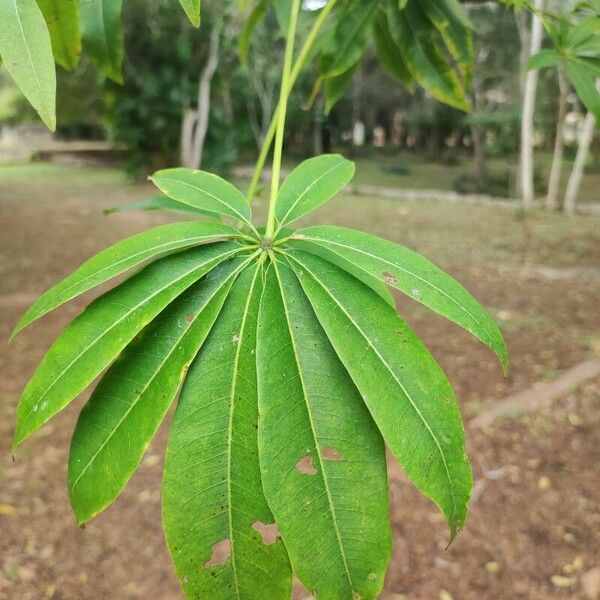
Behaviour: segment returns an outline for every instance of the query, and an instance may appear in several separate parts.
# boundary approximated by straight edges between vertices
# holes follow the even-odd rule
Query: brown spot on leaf
[[[216,543],[212,547],[212,555],[209,561],[205,562],[203,566],[204,569],[214,566],[225,564],[229,558],[231,554],[231,542],[229,538],[228,538]]]
[[[311,455],[307,455],[299,460],[295,465],[298,470],[303,474],[312,475],[316,474],[316,469],[313,465],[313,460]]]
[[[252,529],[256,530],[261,534],[263,543],[266,545],[270,545],[276,542],[279,536],[279,532],[276,523],[269,524],[265,524],[260,521],[256,521],[256,522],[252,524]]]
[[[397,281],[395,276],[389,272],[383,272],[382,275],[386,283],[390,285],[394,285]]]
[[[192,314],[188,314],[185,316],[185,320],[188,322],[192,322],[194,319],[194,315]]]
[[[340,456],[334,448],[323,448],[322,451],[322,455],[324,459],[332,461],[341,461],[342,459],[341,454]]]

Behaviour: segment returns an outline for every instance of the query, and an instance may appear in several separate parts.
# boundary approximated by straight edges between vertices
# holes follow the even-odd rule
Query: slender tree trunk
[[[184,167],[196,169],[200,168],[202,161],[204,145],[208,126],[210,107],[211,83],[219,62],[220,28],[215,26],[211,32],[209,54],[199,80],[196,111],[188,110],[184,113],[181,131],[181,161]]]
[[[596,124],[596,118],[592,112],[588,112],[585,119],[579,142],[579,147],[573,168],[568,183],[565,195],[564,205],[564,209],[567,214],[574,214],[576,207],[576,203],[580,188]]]
[[[566,115],[567,103],[568,87],[566,79],[563,73],[559,69],[558,74],[558,79],[560,91],[557,117],[557,121],[555,141],[552,165],[549,178],[549,182],[546,203],[546,207],[550,210],[557,210],[559,202],[559,190],[561,177],[564,145],[564,123]]]
[[[538,77],[538,70],[528,70],[524,86],[522,116],[521,135],[520,186],[524,209],[530,209],[533,205],[535,196],[534,185],[534,158],[533,154],[534,134],[534,116]],[[543,33],[542,21],[534,14],[532,14],[531,39],[529,49],[529,56],[536,54],[541,48]],[[543,9],[544,0],[534,0],[535,5],[539,10]]]

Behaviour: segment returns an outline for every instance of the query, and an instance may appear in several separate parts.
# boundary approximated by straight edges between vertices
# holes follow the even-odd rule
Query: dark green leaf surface
[[[175,168],[157,171],[150,179],[164,194],[173,199],[203,211],[219,215],[223,215],[238,219],[250,224],[251,214],[251,209],[244,196],[234,185],[215,175],[207,172],[180,168]]]
[[[264,490],[289,554],[296,574],[307,588],[318,598],[375,598],[381,589],[390,553],[385,456],[382,440],[356,389],[336,356],[295,276],[288,266],[278,263],[269,268],[260,310],[257,349],[259,392],[259,447]]]
[[[180,0],[180,3],[184,10],[190,21],[195,27],[199,27],[201,18],[201,0]]]
[[[114,501],[137,467],[176,394],[189,366],[208,334],[223,305],[236,274],[251,259],[239,257],[223,263],[179,297],[158,316],[124,351],[103,377],[81,413],[73,435],[69,460],[69,492],[71,503],[80,524],[90,520]]]
[[[337,267],[310,254],[289,251],[295,270],[321,324],[337,353],[360,392],[386,442],[413,483],[440,507],[449,522],[452,540],[464,523],[472,485],[471,469],[465,452],[463,425],[453,391],[446,377],[424,345],[404,321],[369,288]]]
[[[232,242],[221,242],[182,252],[157,261],[109,292],[92,302],[60,335],[49,350],[25,388],[17,409],[17,425],[13,442],[15,446],[20,443],[66,406],[94,380],[119,354],[128,343],[173,300],[195,282],[225,259],[240,251],[241,246]]]
[[[289,598],[291,591],[291,572],[284,546],[280,539],[263,539],[260,527],[274,522],[262,491],[257,448],[257,404],[255,347],[257,314],[262,282],[260,267],[253,266],[246,269],[237,280],[207,340],[190,370],[182,391],[171,429],[166,458],[163,488],[163,514],[166,538],[178,573],[188,597],[229,600],[233,598],[252,600],[259,598],[276,600]]]
[[[434,31],[417,4],[409,2],[405,10],[400,12],[396,9],[394,0],[388,0],[388,8],[387,13],[390,32],[395,42],[402,50],[404,59],[411,74],[426,91],[438,100],[462,110],[469,110],[470,106],[462,83],[438,47]]]
[[[49,30],[54,58],[59,65],[68,70],[74,70],[78,65],[81,52],[81,45],[79,25],[79,0],[36,0],[43,14]]]
[[[80,4],[82,41],[85,49],[98,69],[108,78],[118,83],[122,83],[122,64],[124,52],[124,40],[121,19],[122,0],[84,0]]]
[[[318,156],[304,161],[290,173],[279,191],[276,208],[276,217],[281,227],[288,224],[311,212],[329,200],[343,189],[351,180],[355,171],[355,164],[336,154]]]
[[[363,271],[365,275],[396,288],[436,312],[465,328],[494,351],[506,370],[508,362],[506,347],[501,333],[492,317],[487,313],[464,287],[424,257],[402,246],[366,233],[346,228],[331,226],[317,226],[300,230],[290,239],[290,243],[320,255],[320,246],[334,253]]]
[[[388,24],[385,13],[380,13],[377,18],[374,32],[375,46],[378,58],[384,70],[392,77],[406,87],[409,91],[414,93],[415,89],[415,81],[410,72],[404,60],[401,50],[394,41],[390,33]]]
[[[0,0],[0,53],[5,67],[17,85],[48,127],[54,132],[56,124],[55,106],[56,102],[56,78],[49,31],[43,16],[35,0]]]
[[[59,306],[72,299],[126,271],[147,261],[184,248],[225,238],[235,238],[242,235],[238,230],[221,224],[200,222],[188,222],[164,225],[135,235],[119,242],[99,253],[84,263],[70,275],[45,293],[27,310],[14,329],[13,336],[33,322]]]
[[[347,3],[342,13],[337,20],[337,24],[332,36],[322,54],[319,69],[322,78],[335,77],[341,75],[357,63],[363,55],[371,27],[377,13],[378,0],[362,0],[358,2]]]

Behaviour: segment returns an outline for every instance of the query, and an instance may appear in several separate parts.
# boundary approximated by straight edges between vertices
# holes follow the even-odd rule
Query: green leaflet
[[[329,200],[346,186],[351,180],[355,171],[355,164],[336,154],[318,156],[304,161],[292,171],[281,186],[278,196],[276,208],[276,217],[280,227],[288,224],[311,212]]]
[[[81,51],[81,44],[79,26],[79,0],[36,0],[43,14],[49,30],[54,58],[58,64],[67,70],[74,70],[79,62]]]
[[[25,388],[17,409],[17,424],[13,443],[15,447],[66,406],[80,393],[106,368],[131,340],[171,302],[190,286],[222,261],[244,248],[234,242],[223,242],[188,250],[153,263],[117,287],[92,302],[62,333],[53,344]]]
[[[98,69],[108,78],[118,83],[123,83],[122,66],[124,51],[123,46],[124,42],[121,18],[122,0],[85,0],[80,3],[82,41],[85,49]]]
[[[259,403],[259,447],[264,490],[289,554],[296,574],[307,588],[318,598],[375,598],[381,590],[390,553],[385,456],[383,443],[361,399],[321,328],[295,276],[288,266],[278,262],[269,268],[261,304],[257,348]]]
[[[257,448],[257,411],[255,344],[257,315],[261,289],[261,271],[258,265],[247,268],[237,280],[207,340],[190,370],[181,394],[171,429],[166,457],[163,487],[163,518],[167,542],[186,595],[191,598],[229,599],[234,598],[252,600],[259,598],[276,600],[289,598],[291,591],[291,572],[284,546],[280,539],[263,539],[260,527],[274,522],[262,491]]]
[[[408,249],[394,243],[360,231],[334,226],[317,226],[299,230],[290,239],[290,243],[320,256],[322,247],[353,264],[355,268],[362,270],[365,276],[372,278],[396,288],[436,312],[465,328],[494,351],[506,372],[508,362],[508,357],[503,337],[494,320],[460,284],[424,257]],[[323,258],[328,258],[327,254],[323,254]]]
[[[345,72],[339,75],[326,78],[323,83],[322,79],[317,80],[314,90],[314,98],[320,89],[321,84],[325,97],[325,114],[329,114],[333,108],[342,97],[353,79],[361,63],[360,60]]]
[[[237,273],[251,259],[239,257],[223,263],[179,297],[169,306],[128,346],[103,377],[80,415],[73,435],[69,460],[69,492],[71,503],[80,524],[88,521],[112,503],[121,491],[137,467],[176,394],[189,366],[208,334],[221,309]]]
[[[271,0],[260,0],[253,9],[247,19],[241,32],[238,44],[238,52],[240,57],[240,61],[244,66],[247,62],[250,47],[252,35],[257,26],[264,17],[271,5]]]
[[[0,0],[0,54],[7,70],[15,82],[50,130],[54,131],[56,126],[55,106],[56,102],[56,77],[49,32],[43,16],[35,0]]]
[[[388,445],[413,483],[440,507],[449,522],[452,540],[464,523],[472,485],[471,469],[465,452],[463,425],[453,391],[446,377],[421,341],[393,310],[363,284],[334,266],[310,254],[290,251],[289,255],[295,263],[295,270],[320,322],[337,353],[356,385]]]
[[[181,212],[198,216],[209,216],[215,220],[215,215],[186,204],[177,201],[162,195],[157,195],[149,198],[127,202],[103,211],[106,216],[114,213],[132,211],[136,210],[149,211],[155,210],[160,211],[164,211]]]
[[[378,0],[361,0],[361,2],[348,3],[342,13],[337,20],[337,25],[328,44],[323,51],[319,67],[321,78],[335,77],[344,73],[359,61],[364,52],[370,29],[377,13],[378,5]]]
[[[386,15],[382,11],[377,17],[374,33],[375,46],[378,58],[383,69],[392,77],[402,84],[413,94],[416,87],[414,78],[412,77],[403,57],[400,47],[395,43],[390,33]]]
[[[456,62],[462,76],[464,88],[469,88],[472,82],[474,50],[473,45],[472,30],[465,24],[466,14],[460,15],[455,11],[463,9],[460,5],[452,7],[452,0],[422,0],[419,4],[426,16],[438,31],[450,55]]]
[[[588,110],[594,114],[596,119],[600,120],[600,93],[597,81],[597,74],[592,70],[580,64],[571,61],[566,64],[567,73],[576,90],[579,97]]]
[[[251,226],[251,209],[244,196],[234,185],[213,174],[203,171],[180,168],[172,168],[156,172],[150,179],[164,194],[177,201],[194,207],[205,212],[239,219]]]
[[[407,66],[411,74],[420,85],[431,95],[441,101],[462,110],[468,111],[470,107],[463,85],[438,48],[433,30],[417,4],[410,2],[403,11],[399,12],[396,8],[394,0],[388,0],[388,8],[387,13],[390,32],[395,42],[401,49]]]
[[[186,14],[191,23],[196,27],[200,27],[201,13],[201,0],[180,0],[180,3]]]
[[[221,224],[200,222],[166,224],[140,233],[116,243],[88,260],[70,275],[38,298],[20,319],[13,332],[13,337],[20,331],[36,320],[68,301],[146,261],[184,248],[224,238],[235,238],[244,235],[236,229]]]

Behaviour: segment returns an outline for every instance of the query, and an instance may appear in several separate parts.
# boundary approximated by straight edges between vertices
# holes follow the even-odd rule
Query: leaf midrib
[[[150,301],[158,295],[187,277],[195,271],[204,268],[207,264],[201,264],[186,272],[175,280],[171,280],[168,285],[162,287],[150,295],[145,297],[143,301],[138,303],[110,326],[106,329],[78,354],[57,376],[46,388],[43,393],[32,406],[25,418],[29,418],[31,415],[39,406],[43,399],[48,393],[73,365],[92,347],[108,333],[139,308]],[[237,249],[229,252],[229,254],[234,254],[241,250]],[[216,256],[212,261],[217,259]]]
[[[169,359],[175,352],[178,348],[178,344],[188,335],[206,307],[223,288],[231,278],[236,276],[251,259],[248,259],[222,282],[205,301],[201,310],[193,316],[194,318],[185,329],[181,331],[179,336],[176,341],[160,363],[158,367],[131,404],[121,418],[110,431],[100,446],[82,470],[77,478],[71,487],[73,492],[81,479],[103,450],[132,411],[138,404],[149,387],[158,376]]]
[[[287,324],[299,379],[301,384],[303,397],[314,443],[321,476],[325,490],[338,544],[342,558],[347,579],[353,594],[356,592],[350,572],[341,535],[337,521],[337,517],[333,503],[319,444],[309,402],[295,338],[293,333],[286,301],[283,286],[277,266],[277,262],[273,261],[274,268],[278,283]]]
[[[373,344],[370,339],[351,316],[345,308],[307,265],[293,255],[287,255],[292,259],[309,272],[312,277],[335,303],[365,340],[402,390],[433,440],[438,450],[443,463],[450,489],[453,507],[453,517],[457,520],[458,510],[457,502],[454,491],[454,487],[445,455],[438,439],[409,393],[384,358]],[[451,528],[454,529],[454,523]]]
[[[232,385],[230,397],[230,405],[228,425],[227,456],[227,469],[228,521],[230,537],[231,551],[231,563],[237,598],[241,598],[236,564],[232,506],[232,465],[233,421],[235,402],[235,396],[237,388],[239,363],[244,332],[246,325],[250,305],[252,301],[257,277],[261,265],[257,265],[244,308],[239,331],[232,378]]]

